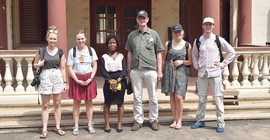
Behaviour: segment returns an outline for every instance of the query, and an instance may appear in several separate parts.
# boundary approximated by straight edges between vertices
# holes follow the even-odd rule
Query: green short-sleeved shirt
[[[131,69],[138,68],[144,68],[148,69],[157,70],[157,63],[156,54],[159,52],[163,51],[164,49],[163,45],[157,32],[149,28],[147,28],[147,31],[143,33],[138,29],[134,31],[131,32],[128,36],[128,38],[125,47],[126,50],[133,53],[131,68]]]

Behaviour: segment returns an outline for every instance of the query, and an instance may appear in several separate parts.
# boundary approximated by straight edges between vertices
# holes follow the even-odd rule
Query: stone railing
[[[269,59],[270,53],[270,47],[239,47],[235,48],[236,52],[236,56],[233,61],[229,66],[224,69],[223,76],[224,83],[227,89],[269,89],[270,85],[269,78],[269,69],[270,63]],[[30,85],[34,77],[33,65],[32,65],[35,55],[36,51],[14,50],[6,51],[0,50],[0,68],[1,72],[0,79],[0,95],[14,95],[27,93],[28,95],[32,94],[37,93],[36,88]]]
[[[235,48],[236,52],[236,55],[233,61],[230,65],[229,68],[227,66],[224,70],[223,75],[224,84],[225,84],[227,88],[240,89],[269,89],[270,84],[269,79],[269,69],[270,63],[269,59],[270,53],[270,47],[261,47],[256,46],[258,47],[241,47]]]
[[[0,64],[1,73],[0,78],[0,94],[5,95],[19,94],[28,93],[35,93],[37,92],[35,88],[30,85],[34,77],[33,67],[32,63],[34,59],[35,55],[37,51],[27,50],[1,50],[0,53],[0,58],[2,62]]]

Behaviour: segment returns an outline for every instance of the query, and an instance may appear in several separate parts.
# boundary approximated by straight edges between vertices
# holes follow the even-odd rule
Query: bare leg
[[[110,129],[109,121],[109,117],[110,107],[112,105],[104,104],[104,114],[105,124],[105,128],[106,130]]]
[[[85,100],[86,109],[86,113],[88,121],[88,125],[92,125],[92,121],[93,111],[92,100]]]
[[[118,123],[117,127],[118,129],[122,129],[122,123],[124,111],[124,106],[125,105],[121,104],[116,105],[118,106]]]
[[[182,96],[178,95],[175,95],[175,99],[176,111],[176,117],[178,118],[177,121],[177,126],[175,127],[180,128],[181,128],[182,119],[183,109],[183,100]]]
[[[170,104],[173,116],[174,122],[177,122],[177,118],[178,119],[176,115],[176,108],[175,95],[176,97],[175,93],[170,92],[169,94],[170,96]]]
[[[76,127],[80,126],[78,124],[79,118],[79,114],[81,113],[79,113],[81,101],[79,100],[80,101],[74,100],[73,101],[73,112],[74,126]]]
[[[53,97],[54,110],[54,114],[56,125],[56,129],[60,129],[61,114],[61,94],[54,94]]]
[[[48,123],[49,113],[48,111],[50,103],[50,95],[47,95],[41,94],[42,102],[42,117],[43,131],[47,131],[47,127]]]

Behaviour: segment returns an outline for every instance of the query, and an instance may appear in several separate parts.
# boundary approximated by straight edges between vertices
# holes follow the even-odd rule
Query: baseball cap
[[[206,23],[207,22],[214,24],[214,19],[210,17],[206,17],[206,19],[205,17],[202,24]]]
[[[137,13],[137,17],[143,16],[144,17],[148,18],[148,14],[145,10],[141,10]]]
[[[173,27],[173,32],[179,31],[184,29],[183,28],[181,24],[174,24]]]

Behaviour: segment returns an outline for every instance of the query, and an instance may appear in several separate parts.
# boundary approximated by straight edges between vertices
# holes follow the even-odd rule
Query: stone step
[[[42,125],[42,121],[40,120],[22,120],[18,121],[10,121],[0,122],[0,133],[13,132],[20,132],[27,131],[40,130],[41,132]],[[262,119],[269,119],[270,113],[253,113],[251,116],[250,113],[241,113],[239,114],[225,114],[225,121],[228,120],[238,120],[247,119],[251,120]],[[73,125],[73,119],[67,119],[61,121],[61,127],[65,130],[67,130],[71,133]],[[167,124],[172,123],[173,119],[171,115],[169,116],[160,116],[158,121],[162,124]],[[97,127],[103,127],[104,125],[104,118],[93,118],[93,122],[96,128]],[[182,118],[183,123],[188,122],[195,122],[195,114],[191,115],[183,115],[183,120]],[[134,121],[133,117],[124,117],[123,120],[123,124],[132,124]],[[206,121],[212,121],[216,121],[216,115],[214,114],[206,114]],[[79,123],[80,128],[87,128],[87,119],[81,119],[80,118]],[[55,124],[54,120],[49,120],[48,124],[48,128],[49,130],[53,130],[55,128]],[[116,125],[117,123],[117,118],[110,118],[110,124],[112,125]],[[145,124],[146,126],[149,119],[145,117]]]
[[[23,108],[25,109],[17,108],[9,109],[11,108],[1,108],[0,111],[1,112],[0,117],[0,122],[14,120],[14,121],[25,120],[40,120],[41,118],[41,107],[39,108]],[[240,106],[234,105],[226,105],[225,108],[225,113],[232,114],[247,112],[252,113],[270,113],[270,101],[266,101],[262,102],[259,102],[255,104],[241,104]],[[183,114],[186,115],[191,115],[196,114],[197,104],[184,104]],[[159,104],[159,108],[160,116],[170,116],[171,114],[171,109],[169,104]],[[68,119],[72,119],[72,107],[68,107],[70,108],[62,108],[62,120]],[[93,109],[94,111],[93,118],[98,118],[103,117],[103,107],[101,106],[94,106]],[[133,106],[125,106],[125,110],[124,117],[128,117],[133,116]],[[211,114],[215,114],[216,112],[215,105],[213,104],[208,104],[206,109],[206,113]],[[117,117],[117,106],[112,104],[111,108],[111,112],[110,116],[113,117]],[[81,109],[80,117],[82,118],[86,118],[85,107],[82,106]],[[146,117],[148,115],[149,111],[148,105],[144,105],[143,109]],[[50,110],[49,108],[50,118],[48,118],[52,120],[54,119],[53,114],[54,114],[53,109],[52,107]]]

